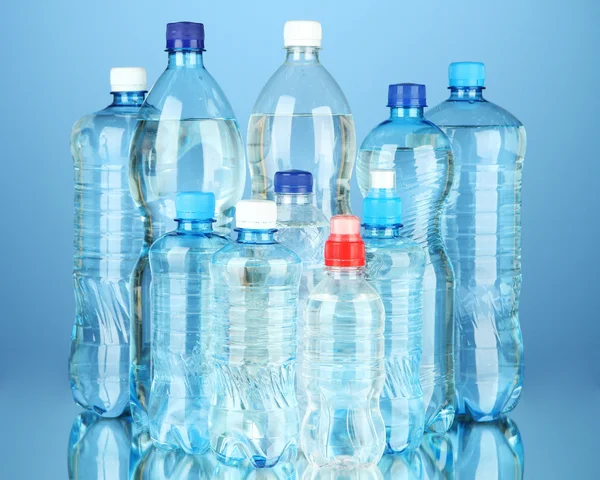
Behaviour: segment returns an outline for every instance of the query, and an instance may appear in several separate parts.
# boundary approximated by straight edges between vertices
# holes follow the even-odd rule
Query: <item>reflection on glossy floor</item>
[[[429,480],[455,479],[460,480],[522,480],[524,467],[523,445],[517,425],[507,417],[488,423],[456,422],[449,434],[426,434],[421,448],[416,452],[399,455],[385,455],[376,467],[357,470],[342,470],[320,469],[308,465],[301,453],[295,463],[281,463],[271,469],[254,470],[247,465],[231,467],[218,464],[212,454],[193,456],[180,451],[162,451],[152,446],[146,435],[136,435],[131,421],[127,418],[115,419],[102,419],[91,412],[83,412],[76,417],[70,434],[68,458],[69,480],[195,480],[212,479],[237,480]]]

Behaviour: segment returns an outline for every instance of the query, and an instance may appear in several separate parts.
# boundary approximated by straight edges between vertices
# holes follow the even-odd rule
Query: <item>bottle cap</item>
[[[188,191],[178,193],[176,197],[176,218],[182,220],[209,220],[213,219],[215,211],[215,197],[213,193],[207,192]]]
[[[177,22],[173,23],[168,23],[166,29],[166,47],[168,50],[183,49],[204,50],[204,38],[205,40],[204,26],[202,23],[186,22]]]
[[[388,94],[388,107],[426,107],[426,86],[422,84],[408,83],[401,83],[399,84],[395,84],[389,85]]]
[[[483,87],[485,83],[485,65],[481,62],[455,62],[450,64],[448,69],[449,85],[451,87]]]
[[[284,26],[284,47],[296,46],[317,47],[321,47],[322,33],[322,28],[320,23],[316,21],[287,21]]]
[[[402,205],[401,200],[395,189],[396,177],[394,170],[372,170],[370,173],[370,189],[363,202],[363,224],[371,226],[382,226],[386,227],[398,225],[402,224]]]
[[[110,69],[110,76],[111,92],[134,92],[147,91],[147,84],[146,69],[139,67],[116,67]]]
[[[240,229],[263,230],[271,230],[276,229],[277,211],[276,203],[269,200],[241,200],[236,205],[236,227]]]
[[[313,177],[311,173],[307,171],[297,170],[289,170],[285,171],[280,171],[275,174],[274,183],[274,189],[275,193],[292,194],[305,194],[312,193],[313,189]]]
[[[325,244],[325,249],[324,254],[326,266],[345,267],[359,267],[365,265],[365,246],[360,233],[360,221],[357,216],[349,215],[336,215],[331,218],[330,223],[330,234],[328,239]]]

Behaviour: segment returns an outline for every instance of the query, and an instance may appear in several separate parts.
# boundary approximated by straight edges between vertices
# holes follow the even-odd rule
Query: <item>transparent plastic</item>
[[[458,412],[483,421],[494,419],[514,408],[518,402],[522,387],[524,370],[523,345],[518,314],[521,283],[521,191],[523,164],[526,146],[525,128],[513,115],[483,98],[482,87],[453,87],[449,99],[428,112],[428,118],[437,123],[448,135],[454,152],[455,166],[454,181],[445,212],[443,225],[446,244],[456,275],[456,340],[455,357]]]
[[[106,417],[118,417],[129,409],[129,338],[130,319],[129,278],[142,245],[143,228],[139,213],[130,195],[128,186],[129,148],[139,109],[144,99],[144,92],[122,92],[113,94],[113,103],[99,112],[85,116],[76,122],[71,133],[71,149],[75,171],[75,196],[73,284],[76,302],[76,313],[72,336],[69,364],[69,373],[72,392],[76,403]]]
[[[145,453],[144,457],[131,474],[130,480],[206,480],[214,478],[215,466],[216,462],[213,453],[208,453],[201,455],[193,455],[187,454],[182,450],[176,450],[166,451],[156,447],[151,447]]]

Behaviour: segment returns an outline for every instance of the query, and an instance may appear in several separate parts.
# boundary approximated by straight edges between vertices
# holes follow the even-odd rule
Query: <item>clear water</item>
[[[427,429],[439,432],[447,431],[453,423],[455,401],[453,351],[453,318],[454,278],[452,266],[444,247],[441,230],[441,218],[444,202],[448,194],[453,172],[452,157],[449,147],[435,148],[435,144],[440,142],[441,132],[406,134],[405,141],[414,146],[408,147],[399,147],[390,142],[398,141],[397,137],[387,140],[378,138],[376,128],[365,141],[360,151],[357,166],[357,178],[361,191],[365,196],[369,188],[369,172],[373,169],[394,169],[396,173],[396,188],[402,200],[403,222],[402,235],[417,242],[425,251],[425,269],[423,283],[423,335],[420,376],[425,405],[425,424]],[[384,146],[374,147],[379,142]]]
[[[523,378],[523,347],[518,312],[521,283],[521,190],[523,163],[525,151],[525,131],[522,126],[465,126],[444,128],[455,149],[455,180],[446,209],[443,227],[449,255],[453,263],[456,276],[456,310],[457,340],[456,355],[458,407],[460,413],[469,415],[476,420],[489,420],[513,409],[519,399]]]
[[[216,253],[211,261],[211,275],[213,280],[215,309],[213,333],[212,352],[215,371],[215,391],[209,415],[209,422],[211,446],[220,462],[233,465],[248,461],[258,468],[275,466],[278,462],[295,459],[298,441],[299,419],[295,392],[296,340],[298,293],[301,277],[301,259],[285,246],[275,243],[273,231],[241,230],[237,241]]]
[[[349,194],[356,149],[354,121],[351,114],[334,114],[329,107],[324,106],[314,110],[312,114],[266,114],[256,113],[251,116],[248,129],[248,159],[252,182],[253,198],[273,198],[273,181],[275,173],[283,170],[298,169],[312,172],[314,179],[314,193],[313,204],[329,218],[334,214],[350,214]]]
[[[400,229],[387,228],[379,229],[367,227],[363,235],[367,253],[367,279],[381,297],[385,310],[385,382],[380,401],[380,405],[386,428],[386,453],[398,453],[408,450],[416,450],[421,444],[424,429],[425,417],[423,395],[419,377],[423,322],[423,302],[422,293],[425,255],[422,248],[414,242],[400,237]]]
[[[311,463],[321,466],[352,468],[377,464],[385,448],[385,425],[380,411],[379,400],[385,377],[384,362],[384,333],[385,314],[382,302],[376,291],[367,283],[359,269],[327,269],[327,276],[310,294],[305,312],[304,339],[305,343],[303,372],[308,400],[307,411],[302,423],[301,440],[304,453]]]
[[[164,449],[182,448],[186,453],[201,454],[209,448],[208,415],[213,389],[210,362],[208,350],[212,331],[212,283],[210,278],[209,265],[211,255],[229,242],[226,238],[212,232],[211,222],[179,221],[178,229],[158,239],[151,248],[149,253],[152,278],[151,292],[152,304],[152,377],[148,411],[150,434],[155,444]]]
[[[113,105],[95,114],[83,117],[74,125],[71,135],[71,151],[74,159],[75,181],[74,253],[73,282],[76,304],[76,313],[72,335],[69,368],[70,383],[74,399],[80,405],[106,417],[116,417],[128,411],[129,401],[128,371],[129,367],[129,278],[142,245],[143,231],[139,213],[129,193],[128,181],[129,146],[143,94],[136,95],[118,94]]]

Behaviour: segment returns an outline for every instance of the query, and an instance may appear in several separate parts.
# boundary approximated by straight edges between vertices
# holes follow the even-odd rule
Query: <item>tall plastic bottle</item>
[[[423,284],[423,340],[420,373],[425,405],[425,425],[427,429],[438,433],[447,431],[453,423],[455,407],[453,348],[454,341],[453,324],[454,273],[442,240],[441,221],[444,204],[450,190],[453,176],[453,160],[448,138],[438,127],[423,118],[423,110],[426,105],[425,85],[415,84],[398,84],[389,86],[388,103],[391,117],[369,132],[361,147],[357,167],[357,180],[363,196],[367,194],[369,187],[369,172],[374,169],[394,169],[396,173],[396,188],[402,199],[404,226],[400,234],[420,244],[425,251],[425,270]]]
[[[148,263],[148,251],[153,242],[165,233],[175,228],[175,200],[177,192],[188,191],[216,192],[216,231],[227,232],[231,223],[235,202],[241,198],[245,180],[245,156],[240,132],[232,109],[223,92],[203,64],[204,28],[200,23],[180,22],[167,25],[166,46],[168,54],[168,66],[151,90],[140,111],[140,119],[137,125],[131,151],[130,189],[144,220],[145,231],[143,247],[131,279],[132,293],[131,399],[133,419],[140,425],[147,425],[147,412],[151,373],[150,296],[150,271]]]
[[[277,206],[277,230],[276,239],[281,243],[296,252],[302,260],[302,276],[299,294],[298,334],[296,381],[297,399],[301,416],[306,408],[306,395],[302,377],[303,323],[302,318],[308,295],[324,277],[323,258],[324,245],[329,233],[329,222],[323,213],[313,205],[313,178],[310,172],[298,170],[289,170],[275,173],[275,198]]]
[[[293,169],[307,170],[313,173],[315,182],[313,204],[329,218],[333,215],[350,213],[349,191],[356,150],[354,121],[347,101],[338,84],[320,62],[319,55],[321,47],[322,31],[320,23],[313,21],[287,21],[284,28],[285,61],[269,80],[261,92],[255,104],[248,128],[248,158],[252,182],[252,193],[254,198],[273,198],[274,174],[279,171]]]
[[[360,221],[356,216],[343,215],[331,217],[330,234],[325,246],[326,277],[310,294],[305,312],[305,341],[303,373],[307,391],[308,407],[302,424],[301,441],[304,453],[310,462],[319,466],[346,468],[364,467],[376,464],[382,456],[385,446],[385,427],[379,405],[381,391],[384,383],[384,340],[385,310],[379,295],[364,278],[365,247],[360,235]]]
[[[363,237],[366,247],[367,279],[379,294],[383,302],[385,310],[385,382],[381,397],[380,404],[386,428],[386,453],[399,453],[405,450],[415,450],[420,446],[423,436],[425,416],[423,396],[419,375],[423,321],[422,317],[423,305],[422,297],[425,253],[417,243],[401,236],[402,220],[402,209],[401,200],[395,189],[396,184],[395,171],[391,170],[370,170],[371,187],[363,203]]]
[[[247,200],[238,202],[236,212],[237,241],[219,250],[212,258],[210,268],[213,283],[215,311],[213,328],[214,336],[211,349],[215,371],[215,391],[209,415],[209,422],[211,446],[221,463],[236,465],[248,459],[255,468],[272,467],[280,461],[295,460],[298,440],[299,422],[295,388],[297,308],[302,267],[300,258],[291,250],[275,241],[277,212],[275,201]]]
[[[457,62],[449,66],[450,98],[428,112],[427,116],[444,130],[450,139],[455,159],[454,183],[445,212],[444,233],[448,250],[456,275],[456,301],[455,320],[457,327],[455,356],[458,412],[479,420],[492,420],[513,409],[519,400],[524,374],[523,347],[518,313],[521,284],[521,190],[523,164],[526,146],[526,132],[520,121],[507,111],[483,98],[485,75],[484,64],[475,62]]]
[[[73,284],[76,301],[76,315],[73,329],[69,365],[70,382],[74,399],[80,405],[106,417],[117,417],[128,410],[129,396],[129,278],[142,244],[143,233],[141,219],[128,190],[129,148],[139,109],[146,93],[146,71],[142,68],[113,68],[110,75],[113,103],[101,111],[85,116],[75,123],[71,135],[71,149],[75,170],[75,223]]]
[[[151,292],[152,306],[152,359],[153,369],[148,412],[151,437],[156,445],[164,449],[180,448],[190,454],[202,453],[209,449],[208,414],[212,393],[212,385],[209,348],[214,310],[212,303],[212,285],[209,269],[210,259],[215,252],[230,242],[227,238],[213,232],[212,226],[215,209],[215,197],[213,193],[193,192],[180,192],[176,198],[176,213],[177,229],[164,235],[153,244],[149,252],[152,280]]]

